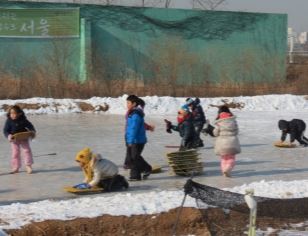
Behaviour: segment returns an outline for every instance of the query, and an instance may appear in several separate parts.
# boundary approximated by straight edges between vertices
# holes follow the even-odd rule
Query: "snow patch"
[[[40,105],[40,107],[36,109],[25,109],[26,114],[53,114],[58,113],[62,114],[71,113],[80,113],[82,111],[78,105],[79,102],[84,102],[96,107],[105,103],[109,105],[110,109],[105,113],[110,114],[125,114],[126,110],[126,101],[127,95],[124,95],[117,98],[105,97],[94,97],[85,100],[79,99],[64,99],[42,98],[35,98],[15,100],[0,100],[0,115],[5,115],[6,111],[5,110],[6,105],[13,105],[17,103],[36,104]],[[236,97],[200,98],[201,104],[206,111],[218,109],[210,105],[222,105],[224,100],[228,100],[228,103],[244,104],[242,110],[249,111],[265,111],[286,110],[291,111],[308,110],[308,103],[304,96],[286,95],[266,95],[262,96],[244,97],[245,96]],[[177,110],[185,103],[185,98],[179,98],[164,96],[166,97],[150,96],[143,97],[146,103],[145,114],[160,115],[176,114]]]
[[[20,203],[16,203],[9,205],[0,206],[0,229],[16,229],[32,222],[40,222],[48,219],[55,220],[68,220],[83,217],[88,217],[92,218],[106,214],[113,215],[123,215],[128,216],[142,214],[156,214],[161,212],[165,212],[180,206],[184,195],[183,191],[153,191],[150,192],[134,194],[130,193],[119,193],[112,196],[85,197],[74,199],[58,201],[47,200],[25,204]],[[255,195],[276,198],[300,198],[308,196],[308,180],[295,181],[285,182],[286,181],[255,182],[224,190],[242,193],[247,189],[255,189]],[[197,207],[194,198],[187,197],[184,207]]]
[[[231,188],[227,188],[223,190],[245,194],[245,190],[250,189],[254,189],[254,195],[257,196],[273,198],[301,198],[308,197],[308,180],[303,180],[287,181],[289,182],[279,180],[277,181],[271,181],[267,182],[263,180],[259,182],[254,182]]]
[[[55,201],[47,200],[26,204],[16,203],[4,206],[0,206],[0,228],[5,229],[16,229],[32,222],[40,222],[48,219],[55,220],[69,220],[81,217],[87,217],[92,218],[106,214],[113,215],[123,215],[127,216],[143,214],[154,214],[162,212],[166,212],[174,208],[179,207],[184,196],[183,191],[161,191],[159,192],[150,192],[138,194],[133,194],[129,193],[123,194],[116,194],[112,196],[86,197],[69,200]],[[196,207],[195,199],[188,197],[185,203],[185,207]]]

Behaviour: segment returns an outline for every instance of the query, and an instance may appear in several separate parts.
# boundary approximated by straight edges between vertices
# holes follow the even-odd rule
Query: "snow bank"
[[[153,214],[167,211],[180,206],[183,198],[183,191],[164,191],[156,192],[152,192],[140,193],[136,194],[128,193],[121,193],[110,196],[86,197],[68,200],[56,201],[47,200],[25,204],[17,203],[9,205],[0,206],[0,229],[15,229],[32,222],[37,222],[49,219],[60,220],[68,220],[83,217],[97,217],[105,214],[116,215],[126,215],[126,216],[142,214]],[[255,189],[255,195],[276,198],[297,198],[308,197],[308,180],[296,181],[285,182],[285,181],[256,182],[224,190],[242,193],[247,189]],[[185,204],[186,207],[197,207],[194,198],[187,197]]]
[[[126,216],[142,214],[152,214],[169,211],[169,210],[180,206],[184,195],[183,191],[163,191],[159,192],[150,192],[138,194],[133,194],[129,193],[123,194],[116,194],[112,196],[86,197],[69,200],[55,201],[47,200],[25,204],[17,203],[0,207],[0,229],[15,229],[32,222],[37,222],[49,219],[58,220],[68,220],[80,217],[87,217],[92,218],[106,214],[113,215],[126,215]],[[185,206],[190,207],[196,207],[195,200],[189,197],[188,197],[185,203]]]
[[[86,100],[76,99],[63,99],[41,98],[35,98],[19,100],[0,100],[0,115],[5,115],[5,105],[12,105],[17,103],[36,104],[41,105],[36,109],[27,109],[24,111],[28,114],[32,114],[77,113],[82,112],[82,110],[77,103],[84,102],[96,107],[107,103],[111,108],[105,113],[110,114],[125,114],[126,106],[126,101],[127,95],[122,96],[117,98],[104,97],[106,98],[95,97]],[[219,105],[223,104],[222,100],[227,100],[234,103],[240,104],[244,104],[242,110],[255,111],[263,111],[286,110],[295,111],[308,109],[308,104],[305,96],[285,95],[264,95],[266,96],[243,97],[229,97],[207,98],[201,98],[201,103],[205,110],[216,110],[216,108],[209,105]],[[147,114],[158,114],[156,115],[176,114],[177,110],[185,103],[185,98],[164,97],[152,96],[143,97],[146,103],[146,108],[145,110]]]
[[[242,193],[240,194],[245,194],[245,190],[250,189],[254,189],[254,195],[257,196],[273,198],[301,198],[308,197],[308,180],[303,180],[287,181],[289,182],[278,180],[280,181],[271,181],[267,182],[263,180],[259,182],[253,182],[249,184],[245,184],[241,186],[237,186],[232,188],[228,188],[224,189],[232,192]]]

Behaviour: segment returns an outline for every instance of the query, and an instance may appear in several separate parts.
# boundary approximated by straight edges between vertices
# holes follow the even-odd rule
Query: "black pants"
[[[196,145],[196,141],[195,137],[191,136],[193,137],[191,137],[187,139],[186,140],[182,139],[181,144],[179,150],[179,151],[183,151],[196,148],[199,146]]]
[[[142,152],[144,148],[145,144],[133,144],[129,146],[127,146],[126,159],[127,163],[129,163],[131,169],[130,172],[130,178],[137,179],[141,179],[141,173],[144,172],[148,172],[152,170],[152,169],[151,165],[148,164],[141,155]]]
[[[100,181],[98,185],[98,186],[103,188],[105,192],[106,191],[114,191],[123,189],[127,189],[129,186],[129,185],[124,176],[120,175],[116,175],[116,176],[101,180]]]
[[[304,132],[302,132],[302,134],[300,136],[296,137],[296,139],[300,144],[304,145],[308,145],[308,139],[304,136]]]
[[[203,140],[200,138],[200,134],[204,126],[204,122],[196,122],[195,124],[194,122],[195,133],[195,137],[196,147],[198,147],[203,144]]]

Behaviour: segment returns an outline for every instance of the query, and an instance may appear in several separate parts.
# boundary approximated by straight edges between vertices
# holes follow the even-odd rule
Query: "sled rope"
[[[33,156],[33,157],[37,157],[48,156],[53,156],[58,154],[56,153],[48,153],[46,154],[41,154]]]

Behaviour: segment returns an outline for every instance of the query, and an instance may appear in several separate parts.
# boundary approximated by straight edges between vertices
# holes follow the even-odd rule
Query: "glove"
[[[81,189],[90,189],[91,187],[92,186],[87,183],[83,183],[73,186],[74,188]]]
[[[208,135],[207,131],[208,133],[207,127],[206,129],[202,129],[201,132],[203,135],[207,136]]]
[[[148,129],[150,130],[148,131],[154,132],[155,128],[155,126],[153,125],[149,125]]]
[[[152,133],[155,129],[155,126],[154,125],[150,125],[146,123],[145,124],[145,129],[151,131]]]
[[[172,123],[166,119],[164,119],[164,120],[166,124],[166,132],[168,133],[172,133],[171,127],[172,125]]]

